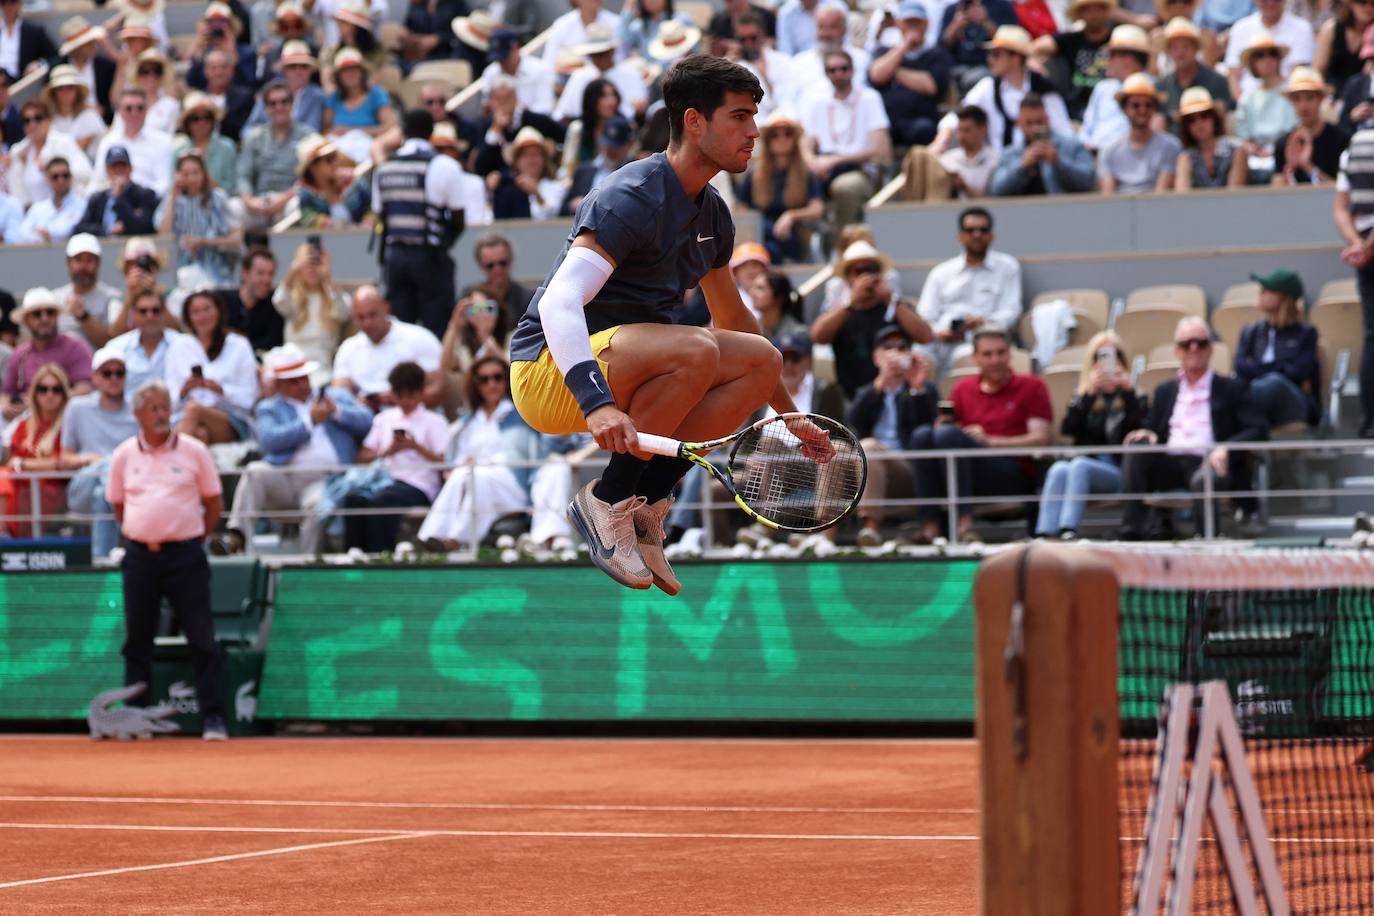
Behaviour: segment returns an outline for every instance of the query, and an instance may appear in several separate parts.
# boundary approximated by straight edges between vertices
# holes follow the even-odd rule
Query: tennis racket
[[[638,433],[639,449],[653,454],[686,459],[705,469],[726,488],[733,499],[747,515],[769,528],[794,532],[814,532],[834,526],[854,509],[864,489],[867,471],[866,456],[854,433],[836,421],[814,414],[788,413],[761,420],[730,436],[703,442],[682,442],[668,437]],[[720,470],[706,456],[711,450],[727,445],[731,446],[727,468]]]

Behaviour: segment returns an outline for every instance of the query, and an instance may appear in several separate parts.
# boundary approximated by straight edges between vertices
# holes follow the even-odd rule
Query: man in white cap
[[[95,162],[105,162],[112,147],[121,145],[128,152],[131,162],[133,180],[164,197],[170,188],[172,176],[171,136],[146,125],[149,101],[145,92],[138,87],[127,87],[121,93],[119,99],[118,118],[111,130],[102,137],[94,158]]]
[[[138,434],[138,425],[125,395],[126,368],[119,353],[107,347],[97,351],[90,362],[93,391],[70,400],[64,412],[61,436],[64,453],[69,453],[72,466],[80,469],[70,482],[68,489],[68,506],[74,512],[97,516],[92,525],[92,554],[97,558],[106,556],[118,543],[118,526],[113,520],[111,507],[105,497],[110,457],[120,443]]]
[[[570,76],[554,112],[554,117],[566,123],[581,116],[582,96],[587,85],[597,78],[608,80],[615,86],[621,97],[620,108],[622,115],[632,120],[643,113],[648,103],[647,85],[642,71],[633,63],[626,61],[616,62],[620,42],[614,29],[595,23],[586,29],[588,41],[579,48],[588,61]]]
[[[91,234],[79,233],[69,238],[65,253],[69,282],[53,291],[55,297],[63,307],[58,320],[59,333],[83,338],[93,347],[102,346],[108,338],[108,325],[111,303],[119,299],[120,291],[98,280],[102,253],[98,239]]]
[[[318,502],[331,467],[354,463],[359,444],[371,428],[372,414],[346,389],[333,386],[313,392],[309,377],[320,365],[307,359],[299,347],[290,342],[269,352],[264,360],[264,371],[275,383],[276,395],[260,402],[254,410],[258,440],[265,459],[250,463],[239,483],[228,518],[226,536],[211,545],[212,553],[239,553],[251,535],[258,512],[303,510],[300,551],[314,555],[320,548],[321,525],[313,507]]]
[[[2,412],[4,420],[11,420],[24,409],[23,400],[33,380],[43,367],[49,364],[57,364],[65,371],[72,384],[72,393],[83,393],[90,390],[90,347],[78,338],[61,334],[58,330],[59,300],[50,290],[36,286],[25,293],[22,304],[13,314],[13,319],[24,326],[28,332],[29,339],[14,350],[5,368],[3,387],[5,398]]]

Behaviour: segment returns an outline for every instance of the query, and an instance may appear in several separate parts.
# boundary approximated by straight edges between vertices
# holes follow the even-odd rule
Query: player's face
[[[756,123],[757,105],[751,95],[738,92],[726,92],[723,104],[717,108],[708,122],[701,141],[701,152],[720,169],[733,174],[743,173],[746,169],[756,142],[760,135]]]

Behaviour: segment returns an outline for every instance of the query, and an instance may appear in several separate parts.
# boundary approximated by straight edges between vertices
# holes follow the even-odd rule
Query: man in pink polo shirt
[[[170,392],[162,382],[152,381],[141,386],[134,394],[132,403],[140,434],[120,444],[112,455],[107,497],[128,544],[122,563],[126,637],[124,648],[126,685],[152,682],[152,658],[161,600],[166,597],[177,615],[191,651],[205,740],[227,739],[224,715],[224,661],[214,634],[210,598],[210,570],[202,542],[220,518],[222,503],[219,476],[206,446],[198,440],[172,432]],[[146,702],[146,694],[128,702]]]

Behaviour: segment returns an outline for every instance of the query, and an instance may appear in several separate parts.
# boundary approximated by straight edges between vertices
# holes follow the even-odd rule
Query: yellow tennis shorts
[[[522,418],[537,431],[555,436],[588,431],[586,420],[575,398],[566,385],[550,351],[546,346],[535,361],[514,361],[511,366],[511,392],[513,401]],[[601,357],[601,353],[609,346],[620,325],[594,333],[590,338],[591,349],[603,374],[609,377],[608,365]]]

